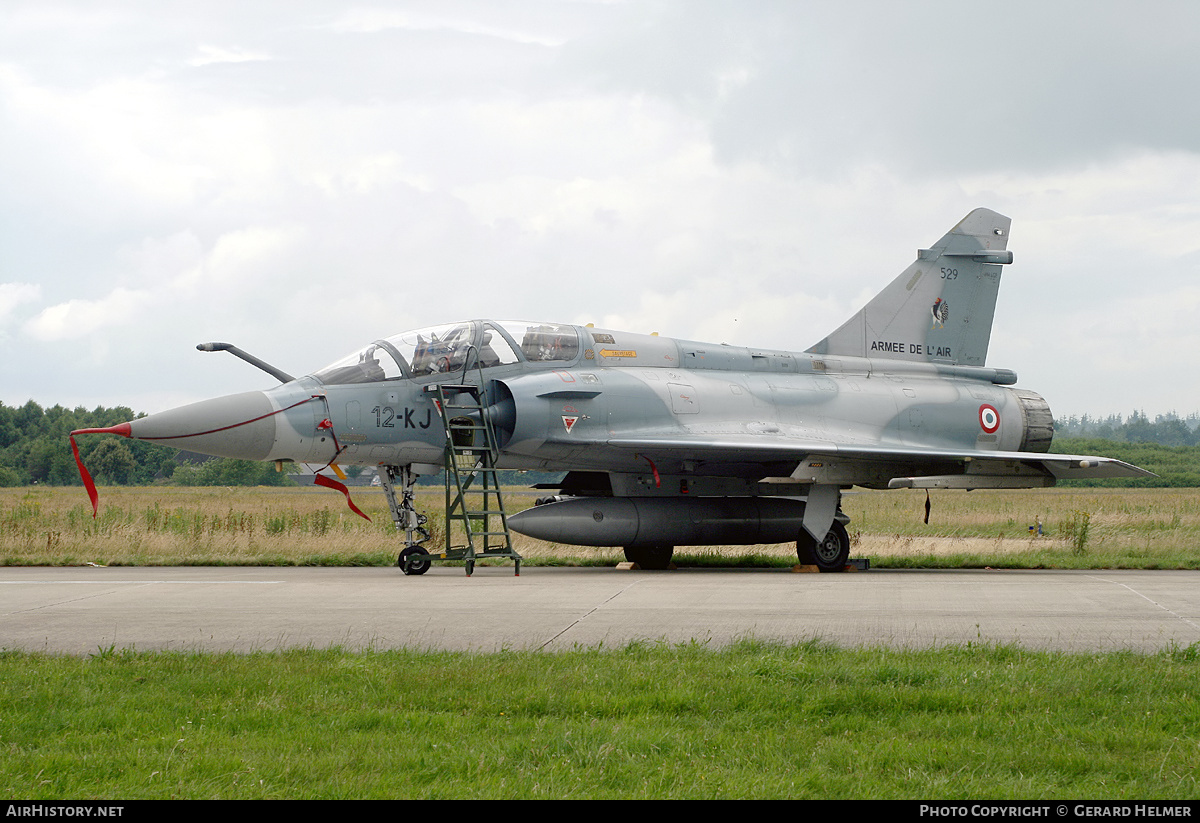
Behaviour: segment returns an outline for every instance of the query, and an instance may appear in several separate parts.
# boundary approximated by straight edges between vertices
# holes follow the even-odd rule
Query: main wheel
[[[428,553],[422,546],[414,545],[401,551],[398,557],[397,565],[401,568],[405,575],[421,575],[428,571],[431,566],[431,562],[428,558]]]
[[[843,525],[835,520],[824,540],[818,542],[813,539],[805,529],[801,528],[797,543],[797,554],[801,564],[816,565],[821,572],[837,572],[844,571],[848,559],[850,544],[848,533]]]
[[[669,568],[673,554],[674,546],[655,545],[653,546],[624,547],[624,553],[627,561],[637,564],[640,568],[648,570],[664,570]]]

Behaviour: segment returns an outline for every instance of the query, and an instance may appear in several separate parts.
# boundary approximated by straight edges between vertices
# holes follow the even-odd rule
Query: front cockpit
[[[489,368],[523,363],[570,362],[577,358],[580,350],[579,331],[572,325],[509,321],[475,320],[407,331],[379,340],[316,372],[314,376],[326,385],[369,383],[455,373],[477,368]]]

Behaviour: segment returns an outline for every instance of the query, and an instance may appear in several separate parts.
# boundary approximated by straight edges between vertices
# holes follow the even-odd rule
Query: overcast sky
[[[409,2],[81,2],[4,0],[0,19],[0,403],[130,406],[148,413],[209,396],[272,386],[273,379],[228,355],[196,352],[199,341],[228,340],[295,375],[314,371],[379,336],[446,321],[478,317],[579,322],[705,341],[803,350],[835,328],[969,211],[982,205],[1011,216],[1014,264],[1005,268],[988,364],[1016,370],[1022,386],[1044,394],[1057,415],[1200,411],[1200,2],[902,2],[498,0]]]

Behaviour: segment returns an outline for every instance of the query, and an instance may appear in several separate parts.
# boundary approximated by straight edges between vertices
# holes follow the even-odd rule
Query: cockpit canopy
[[[562,362],[576,359],[580,347],[577,329],[571,325],[507,321],[467,321],[403,332],[375,342],[316,372],[315,377],[325,384],[343,384],[366,383],[451,373],[476,368],[487,368],[525,362]]]

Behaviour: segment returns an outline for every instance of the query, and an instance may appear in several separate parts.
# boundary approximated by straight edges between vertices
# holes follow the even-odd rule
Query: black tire
[[[400,551],[397,563],[405,575],[421,575],[428,571],[431,566],[431,562],[428,558],[428,553],[422,546],[414,545]]]
[[[656,545],[652,546],[624,547],[624,553],[627,561],[637,564],[641,569],[650,570],[664,570],[669,569],[674,550],[673,546]]]
[[[848,533],[843,525],[835,520],[824,540],[817,543],[802,527],[797,542],[797,555],[800,563],[807,565],[816,565],[821,572],[839,572],[844,571],[848,560],[850,545]]]

